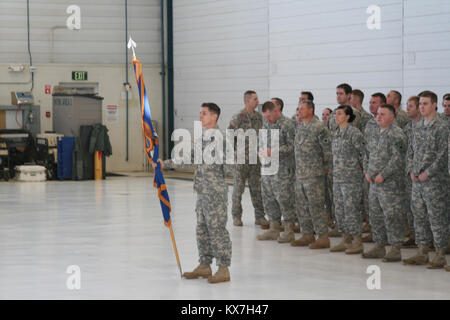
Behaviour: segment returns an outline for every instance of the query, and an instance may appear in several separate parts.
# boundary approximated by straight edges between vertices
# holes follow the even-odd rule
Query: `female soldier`
[[[339,106],[336,110],[335,117],[336,123],[339,127],[334,136],[332,145],[333,159],[333,195],[336,219],[339,231],[343,233],[343,237],[340,243],[329,250],[332,252],[340,252],[345,251],[346,254],[355,254],[362,253],[363,249],[361,237],[362,231],[362,222],[360,206],[362,197],[363,163],[366,148],[364,138],[361,132],[355,127],[349,125],[355,118],[351,106]],[[352,237],[354,240],[352,244]]]

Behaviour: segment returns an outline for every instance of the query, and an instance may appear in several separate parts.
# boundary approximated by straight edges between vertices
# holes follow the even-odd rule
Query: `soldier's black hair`
[[[346,105],[341,105],[337,107],[336,110],[344,110],[345,114],[350,116],[348,121],[349,123],[353,122],[356,116],[354,115],[353,110],[350,106]]]
[[[380,98],[382,103],[385,104],[386,102],[386,97],[383,93],[379,92],[372,94],[372,97],[378,97]]]
[[[203,108],[204,107],[208,108],[208,110],[212,113],[217,115],[217,120],[219,119],[221,111],[220,107],[217,104],[210,102],[206,103],[204,103],[200,106]]]
[[[434,92],[426,90],[426,91],[421,92],[419,95],[419,97],[427,97],[431,99],[431,103],[437,103],[437,96]]]
[[[309,91],[302,91],[300,95],[308,95],[308,100],[313,101],[314,101],[314,97],[312,93]]]
[[[345,83],[342,83],[344,84],[341,84],[336,87],[337,89],[339,88],[344,90],[345,94],[347,94],[347,95],[352,93],[352,88],[349,84]]]

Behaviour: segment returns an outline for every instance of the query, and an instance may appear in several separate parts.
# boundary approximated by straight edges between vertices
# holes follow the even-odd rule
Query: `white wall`
[[[125,0],[30,0],[30,27],[31,49],[34,62],[101,63],[123,63],[125,59]],[[137,43],[143,63],[160,63],[160,5],[158,0],[128,0],[128,26],[129,32]],[[26,0],[1,0],[0,5],[0,62],[28,62],[27,37]],[[71,15],[66,13],[67,7],[73,4],[78,5],[81,10],[81,29],[72,31],[66,29],[66,20]]]
[[[192,129],[194,120],[198,120],[199,109],[202,102],[216,102],[222,109],[219,126],[223,128],[227,125],[232,114],[243,107],[243,93],[249,89],[256,90],[261,97],[268,98],[268,74],[269,70],[268,31],[267,17],[268,13],[267,1],[256,0],[248,1],[235,0],[223,1],[195,1],[174,1],[174,68],[175,120],[174,127]]]
[[[435,91],[441,99],[444,92],[450,92],[450,79],[448,75],[450,64],[450,0],[423,1],[419,0],[291,0],[239,1],[232,0],[210,1],[180,1],[174,1],[175,97],[175,127],[190,127],[189,122],[197,118],[200,103],[204,101],[215,101],[225,110],[221,122],[222,127],[226,125],[231,115],[242,107],[242,93],[249,88],[258,91],[261,102],[276,95],[285,101],[287,115],[293,114],[297,104],[300,91],[308,90],[313,92],[317,108],[316,114],[320,114],[324,107],[336,107],[335,86],[345,81],[366,93],[364,105],[367,109],[370,94],[379,91],[386,93],[391,89],[399,90],[406,98],[423,90],[428,89]],[[378,5],[381,9],[381,30],[369,30],[366,23],[369,15],[366,11],[370,5]]]

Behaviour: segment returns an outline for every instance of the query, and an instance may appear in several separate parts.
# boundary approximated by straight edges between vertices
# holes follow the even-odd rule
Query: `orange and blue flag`
[[[152,162],[156,163],[153,185],[157,189],[164,220],[164,223],[168,228],[171,224],[171,207],[168,193],[163,175],[161,169],[161,165],[158,161],[159,157],[159,142],[158,137],[152,125],[151,114],[147,93],[144,82],[144,79],[142,71],[142,64],[134,55],[132,61],[135,73],[139,93],[144,141],[145,152],[151,164]]]

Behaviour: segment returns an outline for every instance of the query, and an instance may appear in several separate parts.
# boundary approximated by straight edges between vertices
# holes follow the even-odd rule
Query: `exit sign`
[[[88,72],[86,71],[72,71],[72,80],[88,80]]]

